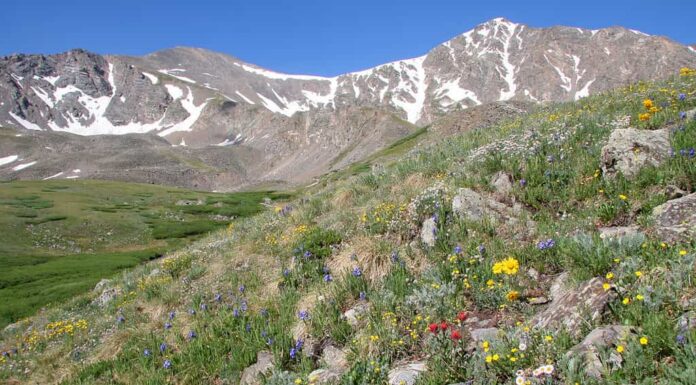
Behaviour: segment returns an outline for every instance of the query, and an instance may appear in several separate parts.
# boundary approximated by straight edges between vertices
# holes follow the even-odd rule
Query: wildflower
[[[654,107],[653,101],[649,99],[645,99],[643,102],[643,106],[648,110]]]
[[[172,328],[172,324],[170,322],[167,322],[164,324],[164,328],[167,330]]]
[[[687,251],[685,250],[680,250],[679,253],[680,256],[685,256],[687,253]]]
[[[324,282],[332,282],[333,279],[332,278],[331,274],[325,274],[323,278]]]
[[[163,368],[166,369],[167,369],[171,368],[172,364],[173,363],[169,360],[165,360],[163,364]]]
[[[298,314],[298,318],[303,321],[308,321],[310,318],[309,312],[306,310],[301,310]]]
[[[300,378],[296,378],[298,379],[295,379],[294,383],[297,385],[299,385],[303,383],[302,379]]]
[[[644,336],[640,338],[639,343],[644,346],[648,344],[648,342],[649,342],[647,337],[645,336]]]
[[[488,351],[490,347],[490,345],[488,341],[483,341],[483,343],[481,345],[484,351],[484,352],[488,352]]]
[[[526,179],[521,179],[519,182],[519,183],[521,187],[525,187],[527,184],[527,183]]]
[[[289,353],[290,357],[290,358],[294,360],[296,357],[297,351],[294,347],[292,348],[291,348]]]
[[[125,318],[121,315],[120,314],[117,318],[117,322],[119,323],[123,323],[125,322]]]
[[[498,354],[494,354],[492,358],[493,360],[494,361],[498,361],[500,357]]]
[[[283,276],[286,277],[290,274],[290,273],[289,269],[285,268],[283,271]]]
[[[485,359],[486,363],[491,363],[493,361],[493,357],[490,355],[486,355]]]
[[[623,194],[619,194],[618,196],[620,200],[625,201],[629,198],[627,196]]]
[[[527,346],[524,342],[520,342],[519,346],[518,344],[518,349],[521,351],[526,351],[527,347]]]
[[[245,285],[241,284],[242,285],[239,285],[238,289],[240,293],[244,293],[246,288]]]
[[[457,316],[457,318],[458,320],[463,322],[464,321],[468,318],[468,314],[464,311],[460,311]]]
[[[355,277],[361,277],[362,275],[362,269],[361,271],[360,267],[354,267],[352,271],[352,275]]]
[[[187,336],[189,340],[197,338],[197,333],[195,331],[191,330],[191,332],[190,330]]]
[[[543,240],[538,243],[537,246],[538,249],[543,251],[551,248],[554,247],[555,243],[556,242],[552,239],[546,239],[548,240]]]
[[[628,305],[630,303],[630,299],[628,297],[624,297],[626,298],[623,298],[622,302],[624,305]]]
[[[613,279],[614,278],[614,274],[611,272],[610,272],[606,274],[606,279],[609,280]]]
[[[456,341],[460,340],[462,337],[461,333],[457,330],[453,330],[451,334],[451,338]]]
[[[143,354],[146,357],[150,357],[151,355],[151,351],[148,349],[144,349]]]
[[[644,300],[644,296],[640,294],[639,294],[635,296],[636,300],[642,301]]]
[[[480,254],[484,254],[486,251],[485,245],[481,244],[478,246],[478,250]]]
[[[546,342],[550,342],[553,341],[553,337],[550,335],[545,336],[544,338]]]
[[[489,287],[491,287],[495,285],[495,283],[492,279],[488,279],[490,280],[487,280],[486,285]]]
[[[377,342],[379,340],[379,336],[377,335],[372,335],[371,334],[370,339],[373,342]]]
[[[219,294],[215,294],[214,300],[217,302],[221,302],[222,300],[222,296]]]
[[[366,293],[362,291],[359,294],[359,299],[364,301],[365,299],[366,301]]]
[[[682,112],[679,113],[680,119],[686,119],[687,115],[687,113],[682,111]]]
[[[680,334],[676,336],[676,340],[677,344],[682,345],[686,343],[686,336],[684,334]]]
[[[678,98],[680,101],[684,101],[686,99],[686,95],[684,93],[680,93],[678,96]]]
[[[195,309],[189,309],[189,314],[194,315],[196,315],[196,313]]]
[[[444,321],[442,321],[439,326],[442,331],[447,330],[448,328],[448,324]]]
[[[165,352],[167,348],[167,344],[165,343],[161,343],[159,347],[159,349],[160,353],[164,353]]]
[[[517,376],[515,380],[515,384],[518,385],[524,385],[525,383],[525,377],[523,376]]]
[[[619,345],[616,347],[616,351],[619,353],[623,353],[625,349],[623,345]]]
[[[493,274],[499,274],[503,273],[507,275],[516,275],[519,269],[519,263],[515,258],[510,257],[494,264],[493,269]]]
[[[461,246],[456,246],[454,249],[454,253],[456,254],[460,254],[462,251],[462,250]]]
[[[514,290],[508,292],[506,296],[507,300],[509,301],[513,301],[517,300],[519,296],[519,292]]]
[[[542,371],[543,369],[543,373],[549,375],[553,373],[554,369],[553,365],[544,365]]]
[[[175,311],[171,311],[169,314],[169,318],[170,320],[174,319],[176,314]]]
[[[639,114],[639,120],[642,121],[646,121],[650,119],[651,115],[648,113],[643,113]]]
[[[207,309],[207,304],[203,303],[200,305],[200,309],[203,311],[206,311]]]
[[[611,287],[611,285],[609,283],[605,282],[602,286],[605,291],[608,291]]]
[[[637,271],[634,273],[636,277],[640,278],[643,274],[641,271]]]

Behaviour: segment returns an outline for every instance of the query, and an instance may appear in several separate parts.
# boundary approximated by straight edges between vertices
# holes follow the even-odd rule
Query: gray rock
[[[629,178],[634,177],[644,166],[657,166],[669,158],[671,147],[669,137],[669,131],[665,129],[657,130],[642,130],[631,128],[614,130],[610,135],[608,142],[602,149],[601,156],[601,166],[605,177],[613,177],[620,173]]]
[[[588,321],[595,321],[601,318],[607,304],[613,296],[613,291],[603,289],[603,280],[599,278],[594,278],[580,284],[578,287],[567,287],[557,292],[552,301],[547,308],[537,314],[532,318],[531,323],[536,328],[548,329],[553,328],[564,328],[572,334],[577,335],[580,331],[581,326]]]
[[[324,368],[320,368],[313,371],[308,375],[309,382],[315,384],[319,385],[326,384],[335,384],[339,383],[342,376],[342,373],[337,372],[333,370]]]
[[[652,214],[654,221],[655,230],[659,238],[667,242],[672,242],[689,241],[696,238],[696,192],[683,197],[672,200],[654,208]]]
[[[428,218],[423,222],[420,234],[421,242],[425,245],[429,247],[434,247],[436,242],[437,234],[437,225],[434,218]]]
[[[454,213],[464,220],[473,221],[480,221],[485,220],[495,224],[512,227],[517,225],[519,231],[515,235],[531,234],[536,227],[534,222],[528,219],[526,223],[521,223],[520,218],[527,215],[521,205],[517,204],[510,206],[497,201],[491,197],[479,193],[469,188],[460,188],[452,201],[452,209]]]
[[[338,371],[341,370],[346,370],[348,367],[347,355],[345,351],[329,344],[324,350],[322,354],[322,360],[323,364],[327,367]]]
[[[413,362],[399,364],[390,370],[388,374],[388,385],[414,385],[419,375],[427,370],[426,362],[417,361]]]
[[[639,227],[634,225],[635,226],[626,226],[606,227],[602,227],[598,229],[600,234],[600,238],[605,239],[610,239],[619,240],[623,238],[636,236],[643,235],[640,231]]]
[[[583,341],[571,348],[566,354],[567,358],[577,357],[583,359],[585,364],[583,369],[586,375],[595,378],[601,378],[602,374],[605,370],[599,356],[600,351],[618,343],[619,341],[627,339],[634,329],[631,326],[613,325],[595,329],[586,336]],[[612,352],[610,360],[615,366],[620,366],[622,361],[621,356]]]
[[[360,302],[345,312],[343,315],[347,322],[353,327],[358,327],[361,323],[363,315],[369,310],[369,305],[364,302]]]
[[[490,183],[492,185],[496,192],[503,194],[507,194],[511,192],[513,188],[512,177],[508,174],[504,172],[500,171],[492,176]]]
[[[93,290],[93,292],[98,293],[102,292],[103,290],[111,284],[111,280],[107,279],[101,279],[95,286]]]
[[[563,272],[556,277],[553,282],[549,290],[549,293],[552,300],[556,300],[560,298],[566,291],[570,282],[570,276],[568,272]]]
[[[474,329],[469,332],[473,341],[478,343],[485,341],[493,341],[499,338],[499,329],[494,327],[489,328],[484,328]]]
[[[674,185],[667,185],[664,189],[664,193],[667,197],[670,200],[680,198],[687,195],[689,193]]]
[[[257,353],[257,362],[243,370],[240,382],[240,385],[261,385],[260,375],[266,374],[272,370],[274,366],[273,355],[270,351],[261,351]]]
[[[103,307],[122,294],[122,289],[119,287],[109,287],[113,281],[107,279],[103,279],[99,281],[93,290],[93,292],[98,293],[98,296],[92,302],[92,304],[101,307]]]

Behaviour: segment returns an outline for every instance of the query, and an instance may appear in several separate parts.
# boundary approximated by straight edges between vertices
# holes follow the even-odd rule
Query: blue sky
[[[620,25],[652,34],[663,35],[682,43],[696,43],[696,0],[632,0],[537,1],[529,0],[449,0],[346,0],[245,0],[200,0],[196,1],[164,0],[3,0],[0,10],[0,55],[15,53],[57,53],[73,48],[84,48],[98,53],[140,55],[166,48],[183,45],[212,49],[273,70],[291,73],[333,75],[363,69],[382,63],[421,55],[436,45],[470,29],[481,22],[500,16],[535,27],[565,25],[592,28]]]

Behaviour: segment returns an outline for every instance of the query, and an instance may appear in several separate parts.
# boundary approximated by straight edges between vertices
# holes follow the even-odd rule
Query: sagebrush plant
[[[137,267],[113,279],[122,294],[104,308],[92,303],[94,293],[54,307],[1,334],[0,379],[12,382],[82,384],[141,383],[156,384],[237,383],[244,369],[255,362],[258,351],[272,352],[275,368],[262,379],[267,384],[312,384],[311,372],[325,364],[313,354],[330,344],[347,350],[349,365],[339,382],[343,384],[384,384],[392,367],[404,362],[421,361],[429,368],[417,378],[419,384],[438,385],[448,383],[491,384],[499,383],[554,384],[696,383],[696,329],[693,316],[696,291],[694,242],[668,243],[650,231],[652,209],[668,200],[668,185],[692,194],[696,189],[696,121],[685,113],[696,108],[696,71],[688,69],[663,82],[642,82],[570,103],[543,106],[490,127],[480,128],[409,152],[375,168],[368,161],[351,167],[350,173],[323,176],[316,185],[303,189],[301,197],[285,206],[236,220],[232,226],[187,246],[163,262],[161,274],[152,273],[157,262]],[[583,323],[580,332],[537,329],[529,320],[540,308],[532,300],[550,300],[550,281],[561,272],[568,272],[572,283],[595,278],[614,295],[601,321]],[[644,168],[632,178],[604,176],[600,164],[601,149],[614,128],[669,129],[672,151],[661,165]],[[521,207],[517,224],[467,221],[452,211],[452,198],[460,188],[471,188],[483,194],[494,194],[491,177],[501,171],[511,176],[512,187],[500,201]],[[565,354],[598,324],[629,326],[632,333],[597,350],[603,378],[587,377],[584,358]],[[598,235],[598,226],[639,225],[643,233],[616,240]],[[420,225],[431,217],[437,226],[435,247],[419,245]],[[498,331],[475,341],[465,324],[494,322]],[[56,322],[66,321],[88,326],[70,334],[47,338]],[[369,261],[358,254],[347,260],[350,250],[370,250]],[[54,367],[65,368],[61,378],[52,371]],[[534,229],[528,232],[526,219],[534,220]],[[349,324],[348,309],[356,316]],[[333,271],[328,266],[349,266]]]

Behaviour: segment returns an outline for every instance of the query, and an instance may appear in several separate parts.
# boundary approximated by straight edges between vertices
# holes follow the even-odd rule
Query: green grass
[[[92,180],[69,181],[25,181],[0,183],[0,261],[0,327],[31,314],[41,306],[69,298],[92,287],[98,280],[183,245],[211,231],[225,226],[234,218],[250,216],[262,210],[261,201],[267,197],[274,200],[290,198],[288,193],[252,192],[224,194],[192,191],[152,185]],[[194,201],[196,205],[177,205],[181,201]],[[12,298],[26,298],[22,301],[13,301]]]

